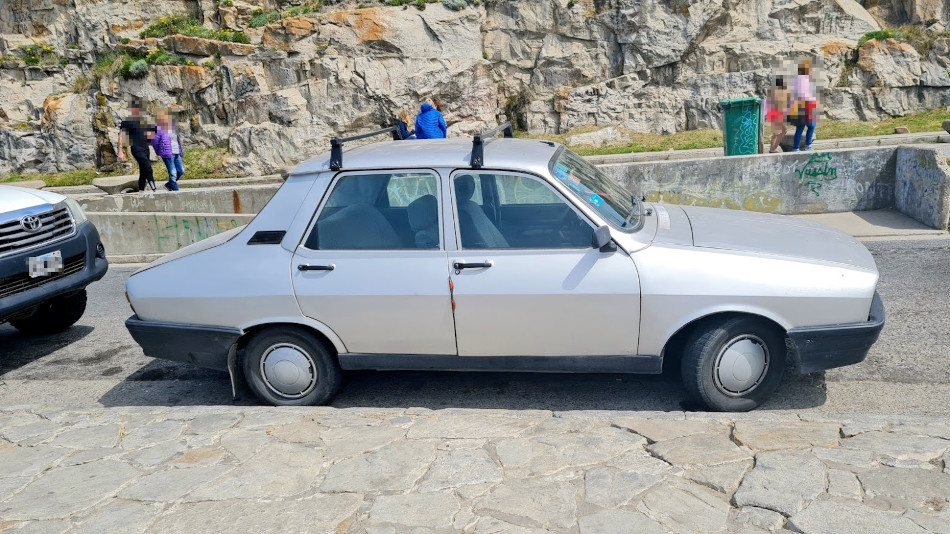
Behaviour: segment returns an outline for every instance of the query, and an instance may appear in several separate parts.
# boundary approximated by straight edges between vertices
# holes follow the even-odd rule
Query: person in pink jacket
[[[151,141],[157,155],[162,158],[168,171],[169,180],[164,185],[168,191],[179,191],[177,181],[184,175],[184,169],[182,158],[184,154],[178,130],[170,119],[167,110],[162,110],[158,116],[158,123],[155,134]]]

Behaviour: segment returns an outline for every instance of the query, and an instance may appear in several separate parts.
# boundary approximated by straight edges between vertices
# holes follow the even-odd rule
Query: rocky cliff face
[[[97,159],[93,118],[97,92],[105,95],[105,108],[118,120],[133,95],[156,105],[182,105],[190,144],[227,145],[233,154],[232,167],[247,172],[270,172],[327,149],[329,136],[387,125],[397,110],[415,109],[427,95],[440,98],[452,134],[468,133],[495,121],[504,112],[521,127],[536,132],[563,132],[582,126],[615,126],[631,131],[669,132],[720,125],[719,100],[765,93],[772,75],[805,55],[816,60],[827,116],[836,119],[864,119],[905,114],[950,104],[950,38],[929,39],[921,50],[894,39],[870,40],[858,47],[858,39],[883,25],[916,24],[923,31],[942,31],[950,25],[950,4],[945,0],[880,0],[861,3],[851,0],[490,0],[455,12],[435,2],[423,10],[366,1],[371,8],[344,1],[301,16],[289,16],[296,1],[188,0],[4,0],[0,15],[0,92],[0,173],[61,170],[92,165]],[[177,35],[140,40],[141,30],[169,15],[195,16],[208,28],[242,30],[250,40],[249,45]],[[142,79],[125,79],[113,70],[95,69],[97,59],[114,52],[140,56],[157,49],[182,56],[190,65],[152,65]],[[40,42],[50,47],[37,66],[26,64],[21,46]],[[282,11],[285,17],[262,27],[249,27],[256,14]]]

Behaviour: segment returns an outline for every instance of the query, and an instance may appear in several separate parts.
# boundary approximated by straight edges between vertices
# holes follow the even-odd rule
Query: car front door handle
[[[484,262],[462,262],[456,261],[453,265],[456,271],[459,271],[463,269],[485,268],[489,268],[493,266],[493,261],[489,260]]]
[[[334,264],[326,265],[317,265],[301,264],[297,266],[299,271],[332,271],[336,268]]]

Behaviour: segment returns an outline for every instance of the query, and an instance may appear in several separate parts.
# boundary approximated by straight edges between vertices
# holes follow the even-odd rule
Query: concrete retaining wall
[[[935,150],[904,147],[882,147],[701,159],[600,165],[604,172],[633,191],[645,195],[649,201],[737,209],[784,214],[803,214],[871,210],[894,207],[934,228],[946,229],[950,199],[950,171]]]
[[[134,255],[168,253],[211,236],[247,223],[253,219],[254,215],[244,214],[224,214],[154,213],[87,213],[88,217],[97,227],[108,255]]]
[[[148,196],[137,193],[81,198],[77,200],[86,212],[150,212],[173,213],[217,213],[254,214],[259,212],[276,192],[280,184],[237,187],[205,188],[175,192],[157,192]]]
[[[898,149],[896,168],[895,206],[902,212],[929,226],[936,228],[945,228],[950,217],[950,168],[942,155],[933,150],[905,147]]]
[[[647,195],[648,201],[737,209],[784,214],[819,213],[878,209],[893,206],[896,163],[896,146],[879,149],[867,149],[726,157],[690,160],[604,165],[599,168],[632,191]]]

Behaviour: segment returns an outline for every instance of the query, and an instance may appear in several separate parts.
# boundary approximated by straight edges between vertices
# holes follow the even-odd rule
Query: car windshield
[[[640,203],[630,192],[607,176],[597,168],[576,154],[565,148],[559,154],[551,167],[552,175],[563,183],[582,201],[598,212],[611,224],[625,231],[631,232],[639,229],[642,222],[642,212]]]

